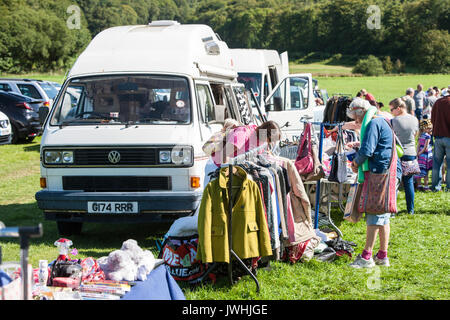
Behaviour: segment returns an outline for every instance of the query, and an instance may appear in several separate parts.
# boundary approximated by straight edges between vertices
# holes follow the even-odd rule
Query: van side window
[[[296,78],[292,77],[284,80],[273,94],[270,99],[267,106],[269,111],[280,111],[297,110],[306,109],[308,106],[308,95],[309,89],[307,80],[303,78]]]
[[[230,117],[234,119],[238,119],[235,110],[233,106],[232,93],[230,87],[225,87],[225,93],[227,105],[228,109],[227,108],[227,113],[226,118],[228,118]],[[228,113],[229,111],[229,115]]]
[[[269,94],[269,84],[267,75],[268,74],[264,75],[264,88],[263,99],[265,100]]]
[[[276,86],[279,80],[277,75],[276,72],[276,68],[272,66],[273,67],[269,67],[269,71],[272,87],[273,89]]]
[[[197,86],[196,84],[198,102],[199,104],[200,110],[202,114],[203,120],[207,123],[215,120],[214,105],[212,101],[212,98],[209,89],[207,85],[199,84]]]

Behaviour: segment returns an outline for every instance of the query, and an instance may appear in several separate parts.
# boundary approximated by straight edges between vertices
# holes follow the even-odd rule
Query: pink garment
[[[226,144],[223,149],[218,151],[211,154],[212,160],[217,167],[220,167],[223,162],[223,156],[224,152],[228,155],[233,154],[233,157],[239,155],[259,146],[258,140],[256,134],[255,134],[257,126],[255,125],[249,125],[247,126],[240,126],[235,128],[228,131],[226,139]],[[237,151],[234,151],[234,147],[236,147]]]
[[[256,133],[257,125],[249,125],[247,126],[240,126],[234,129],[230,130],[227,137],[227,144],[224,148],[231,148],[230,144],[238,149],[234,154],[234,156],[244,153],[258,146],[258,138],[255,133]]]

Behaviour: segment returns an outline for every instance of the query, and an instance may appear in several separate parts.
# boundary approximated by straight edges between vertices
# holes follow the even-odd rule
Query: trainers
[[[376,254],[373,259],[376,265],[389,267],[390,266],[389,259],[390,258],[386,257],[383,259],[379,259]]]
[[[367,260],[362,257],[361,254],[358,254],[358,255],[353,263],[352,263],[348,265],[354,268],[370,268],[375,266],[375,263],[371,256],[371,258]]]

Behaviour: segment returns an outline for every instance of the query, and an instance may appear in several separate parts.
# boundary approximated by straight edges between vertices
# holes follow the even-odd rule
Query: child
[[[432,130],[432,125],[431,120],[427,119],[421,120],[419,125],[420,131],[420,135],[418,141],[418,154],[417,152],[418,161],[421,172],[419,176],[419,184],[418,188],[419,190],[423,187],[420,185],[422,177],[424,180],[424,184],[423,191],[429,191],[428,182],[428,178],[429,172],[432,168],[433,159],[432,144],[431,138]]]

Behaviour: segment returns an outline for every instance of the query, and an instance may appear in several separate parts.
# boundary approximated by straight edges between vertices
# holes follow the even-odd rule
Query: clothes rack
[[[261,151],[267,148],[267,143],[265,143],[244,153],[229,159],[228,168],[228,174],[229,178],[228,183],[228,196],[229,200],[228,205],[228,213],[227,217],[228,225],[228,237],[229,251],[230,261],[228,265],[228,277],[231,285],[235,284],[234,283],[232,276],[233,271],[231,258],[234,257],[238,262],[244,269],[246,273],[250,275],[254,281],[256,285],[256,292],[259,293],[260,289],[260,284],[256,277],[251,271],[232,249],[232,224],[233,202],[232,188],[233,172],[234,165],[238,163],[243,160],[249,159],[249,157],[253,157]]]

